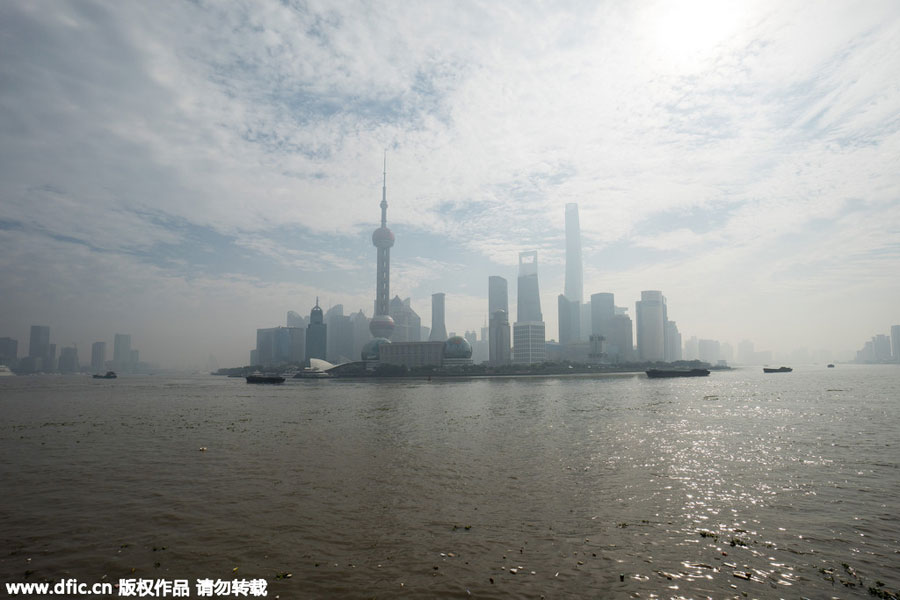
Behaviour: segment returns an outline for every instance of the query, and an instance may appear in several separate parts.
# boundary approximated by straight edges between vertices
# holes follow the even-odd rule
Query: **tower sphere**
[[[471,358],[473,350],[469,342],[460,336],[452,336],[444,343],[444,354],[445,358],[458,359],[466,359]]]
[[[386,227],[381,227],[373,232],[372,239],[373,245],[379,248],[391,248],[394,244],[395,238],[393,232]]]
[[[395,327],[394,320],[388,315],[376,315],[369,321],[369,328],[374,338],[385,338],[390,339],[392,333]]]

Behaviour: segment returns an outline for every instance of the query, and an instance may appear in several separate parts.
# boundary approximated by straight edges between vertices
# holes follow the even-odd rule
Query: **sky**
[[[736,343],[749,338],[758,350],[825,349],[843,358],[900,320],[900,2],[886,1],[455,2],[228,1],[140,2],[8,0],[0,6],[0,336],[19,339],[19,355],[26,355],[30,324],[49,325],[57,347],[77,344],[82,362],[90,362],[90,343],[128,332],[142,359],[165,365],[246,365],[257,328],[284,325],[287,310],[308,314],[315,302],[373,314],[376,252],[370,234],[379,224],[383,161],[387,152],[388,224],[397,237],[391,253],[391,294],[406,298],[429,326],[431,293],[445,292],[447,331],[479,330],[486,323],[488,275],[507,278],[513,319],[518,252],[537,249],[542,306],[549,338],[558,338],[556,296],[564,291],[564,205],[579,204],[586,294],[611,291],[632,316],[641,290],[661,290],[682,335]]]

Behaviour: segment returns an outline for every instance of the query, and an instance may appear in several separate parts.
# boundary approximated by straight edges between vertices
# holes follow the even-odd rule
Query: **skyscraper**
[[[519,269],[517,285],[517,320],[513,326],[513,341],[512,360],[517,363],[528,364],[546,361],[546,334],[540,304],[536,251],[528,251],[519,253]]]
[[[432,296],[432,324],[429,337],[429,341],[446,341],[448,337],[445,324],[445,293],[434,293]]]
[[[510,360],[510,327],[507,310],[499,309],[491,314],[489,324],[489,362],[492,364],[507,364]]]
[[[61,349],[58,368],[61,373],[75,373],[79,371],[80,367],[77,354],[77,347],[73,346],[74,347],[65,347]]]
[[[310,323],[306,330],[306,363],[311,358],[316,358],[326,360],[327,344],[327,327],[324,321],[324,317],[323,312],[318,303],[318,298],[316,298],[316,304],[311,311],[310,316]]]
[[[0,365],[5,365],[12,368],[16,368],[18,361],[17,353],[18,347],[18,342],[14,339],[6,337],[0,339]]]
[[[94,371],[99,372],[103,371],[105,367],[106,357],[106,343],[101,341],[102,342],[96,342],[92,344],[91,363],[91,367]]]
[[[893,325],[891,328],[892,354],[893,362],[897,362],[900,363],[900,325]]]
[[[577,203],[568,203],[565,207],[566,255],[565,287],[564,294],[558,298],[559,338],[560,344],[566,345],[579,341],[581,334],[581,307],[583,292],[583,272],[578,207]]]
[[[543,322],[540,301],[538,277],[537,251],[519,252],[519,261],[517,285],[517,322]]]
[[[666,361],[665,350],[666,346],[665,339],[667,315],[665,298],[659,290],[641,291],[641,300],[636,302],[637,340],[638,360],[647,362]]]
[[[371,333],[375,337],[390,339],[394,328],[394,323],[389,313],[390,291],[390,248],[394,245],[395,237],[386,224],[386,213],[388,205],[386,199],[386,153],[385,155],[383,178],[383,192],[381,204],[381,227],[374,232],[372,238],[373,244],[377,249],[377,264],[376,287],[375,314],[369,324]]]
[[[115,370],[126,372],[132,371],[131,338],[130,334],[115,334],[114,339],[114,354],[113,358],[115,365]]]
[[[48,360],[50,355],[50,330],[49,326],[42,326],[32,325],[30,329],[29,352],[28,357],[36,359]]]
[[[675,321],[666,321],[666,338],[665,361],[672,362],[682,360],[682,338]]]
[[[395,296],[390,303],[390,315],[394,321],[395,327],[391,342],[417,342],[421,340],[421,319],[417,313],[411,308],[411,298],[401,300],[399,296]]]
[[[567,203],[565,209],[566,248],[565,296],[571,301],[581,303],[583,295],[583,272],[578,207],[577,203]]]
[[[488,313],[489,317],[493,315],[498,310],[503,310],[508,314],[509,310],[508,297],[508,284],[505,278],[498,276],[489,276],[489,281],[488,298],[489,302]]]
[[[591,295],[590,301],[591,311],[591,315],[592,333],[601,335],[609,339],[611,331],[611,323],[615,313],[614,294],[610,293],[597,293]]]

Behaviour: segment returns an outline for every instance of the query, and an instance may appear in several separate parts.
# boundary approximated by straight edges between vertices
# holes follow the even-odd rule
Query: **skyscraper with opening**
[[[519,253],[519,271],[517,283],[517,320],[513,326],[513,363],[529,364],[546,361],[546,345],[545,326],[542,316],[539,291],[537,263],[537,251],[528,251]]]

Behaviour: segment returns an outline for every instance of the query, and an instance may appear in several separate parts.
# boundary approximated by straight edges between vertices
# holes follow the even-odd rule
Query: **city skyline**
[[[499,5],[417,6],[398,14],[352,4],[297,10],[278,4],[198,6],[11,2],[0,8],[2,175],[6,184],[0,208],[0,278],[3,284],[0,336],[16,339],[22,357],[32,324],[49,325],[57,349],[77,345],[86,364],[92,343],[105,340],[108,354],[116,332],[130,331],[146,361],[168,365],[204,364],[211,353],[221,365],[244,364],[257,329],[283,325],[286,311],[307,315],[319,296],[325,308],[338,304],[371,317],[375,260],[371,239],[384,149],[391,155],[391,297],[409,298],[422,323],[431,323],[431,294],[445,293],[447,331],[477,330],[487,322],[488,276],[515,282],[518,253],[537,250],[541,257],[540,296],[548,339],[557,339],[557,296],[565,291],[565,204],[579,204],[584,297],[609,292],[632,314],[643,290],[661,290],[684,339],[751,340],[759,350],[829,349],[845,359],[897,323],[900,213],[900,89],[900,60],[891,49],[900,29],[900,7],[894,3],[757,3],[731,7],[699,2],[569,7],[523,5],[515,15]]]

